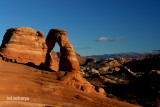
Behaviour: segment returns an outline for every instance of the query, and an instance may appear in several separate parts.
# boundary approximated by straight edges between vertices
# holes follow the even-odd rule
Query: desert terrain
[[[86,63],[87,59],[88,58],[84,58],[77,54],[75,54],[73,47],[66,36],[66,32],[58,29],[54,29],[50,31],[51,33],[50,39],[46,42],[43,32],[34,30],[34,29],[27,27],[18,27],[12,28],[7,30],[6,34],[4,36],[0,49],[0,76],[1,74],[0,83],[0,106],[5,107],[85,107],[83,106],[90,107],[102,107],[111,106],[115,107],[117,106],[126,107],[130,106],[131,107],[138,106],[136,105],[130,104],[126,102],[118,101],[117,99],[113,99],[106,97],[106,93],[102,87],[98,87],[96,91],[95,85],[93,85],[81,76],[79,63],[82,64]],[[54,42],[58,42],[61,49],[61,54],[59,59],[58,54],[52,51]],[[55,36],[53,40],[52,38]]]
[[[126,107],[149,106],[153,106],[158,107],[160,103],[159,97],[160,95],[160,66],[159,68],[160,60],[160,55],[148,55],[144,57],[134,58],[124,58],[120,57],[116,58],[103,58],[100,60],[93,57],[83,57],[74,51],[73,47],[66,35],[67,33],[66,31],[58,29],[51,29],[46,39],[44,35],[43,31],[37,31],[31,28],[27,27],[18,27],[14,28],[11,28],[7,30],[2,42],[0,49],[0,106],[5,107]],[[58,43],[60,47],[60,52],[54,52],[53,50],[55,43]]]
[[[126,102],[122,102],[115,99],[108,98],[98,93],[90,93],[84,92],[73,87],[70,87],[61,83],[57,78],[56,76],[56,72],[52,72],[35,68],[28,65],[21,64],[9,62],[6,62],[1,59],[0,62],[0,76],[1,74],[0,83],[0,106],[5,107],[10,107],[8,106],[17,107],[85,107],[105,107],[110,106],[114,107],[118,106],[125,107],[131,106],[129,107],[135,107],[135,105],[130,104]],[[26,97],[30,98],[25,100],[23,99],[13,99],[13,97]],[[12,100],[7,99],[7,97],[12,97]]]

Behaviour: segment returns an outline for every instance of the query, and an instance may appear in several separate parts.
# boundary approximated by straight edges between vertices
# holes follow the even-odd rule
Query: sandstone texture
[[[56,72],[51,72],[43,70],[41,70],[22,64],[13,63],[9,62],[6,62],[0,59],[0,76],[1,74],[0,83],[0,107],[118,107],[138,107],[135,105],[113,99],[105,97],[105,96],[95,92],[89,93],[76,89],[77,88],[67,86],[63,84],[58,80],[57,79]],[[23,97],[30,98],[25,101],[24,99],[19,100],[13,99],[12,101],[6,98],[8,97]],[[99,89],[100,92],[103,93],[103,89]]]
[[[95,92],[95,90],[94,86],[89,83],[86,79],[82,78],[82,76],[80,74],[80,68],[79,63],[77,59],[76,52],[75,54],[74,49],[72,45],[66,35],[67,33],[66,31],[58,29],[51,29],[48,34],[46,40],[46,44],[48,48],[46,55],[45,66],[46,64],[51,70],[54,64],[54,60],[51,54],[52,54],[52,51],[56,43],[58,43],[60,47],[60,54],[59,71],[57,73],[59,79],[62,83],[67,85],[70,86],[74,87],[85,92]]]
[[[67,33],[66,31],[58,29],[51,29],[48,34],[46,40],[46,44],[48,48],[46,56],[46,59],[45,64],[49,66],[52,66],[54,62],[53,61],[53,57],[52,59],[51,53],[56,43],[58,43],[60,47],[60,55],[61,53],[59,65],[59,70],[66,71],[79,71],[80,67],[79,69],[79,63],[77,59],[76,55],[74,51],[74,49],[66,35]]]
[[[40,31],[37,31],[31,28],[27,27],[15,27],[17,28],[12,28],[8,29],[4,36],[0,49],[0,53],[4,58],[9,59],[16,62],[21,63],[34,62],[35,64],[39,64],[45,60],[45,56],[46,50],[47,48],[45,44],[45,40],[44,33]]]
[[[52,67],[51,68],[56,71],[60,70],[59,69],[60,53],[61,52],[57,52],[53,51],[51,52],[51,56],[53,59],[53,64],[51,65]],[[82,56],[77,53],[75,53],[78,61],[79,63],[79,65],[84,65],[90,61],[92,59],[86,58]]]
[[[128,73],[133,74],[131,70],[125,66],[123,68],[124,59],[116,59],[112,58],[107,60],[102,61],[97,61],[93,59],[85,58],[74,52],[74,49],[72,45],[66,35],[67,33],[66,31],[58,29],[51,29],[45,41],[45,38],[43,32],[34,30],[28,27],[19,27],[15,28],[8,29],[3,39],[2,44],[0,48],[0,76],[1,74],[0,83],[0,106],[5,107],[16,106],[29,107],[36,107],[34,106],[43,107],[85,107],[118,107],[134,107],[138,105],[134,105],[114,99],[107,98],[106,96],[115,96],[111,93],[112,91],[116,92],[122,90],[126,90],[122,86],[118,87],[116,86],[125,82],[120,81],[123,79],[117,79],[118,73],[123,75]],[[53,52],[53,48],[57,42],[60,47],[60,53]],[[155,73],[148,73],[153,77]],[[131,89],[126,87],[127,90],[126,91]],[[78,65],[84,65],[81,67]],[[123,71],[125,68],[126,72]],[[113,76],[110,74],[113,73]]]

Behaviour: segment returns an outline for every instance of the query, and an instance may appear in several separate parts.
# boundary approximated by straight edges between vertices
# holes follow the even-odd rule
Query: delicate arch
[[[72,45],[66,35],[67,33],[68,32],[63,30],[57,29],[51,29],[48,34],[46,40],[46,44],[48,48],[46,55],[46,57],[45,64],[50,67],[54,64],[54,63],[51,53],[56,43],[58,43],[60,47],[60,53],[61,53],[59,65],[59,70],[62,71],[69,71],[73,72],[78,71],[80,70],[79,63],[77,59],[76,55],[74,51],[74,49]]]

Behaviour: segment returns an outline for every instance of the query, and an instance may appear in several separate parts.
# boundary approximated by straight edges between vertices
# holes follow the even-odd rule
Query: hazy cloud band
[[[124,37],[113,38],[101,37],[95,40],[98,41],[120,41],[124,39]]]

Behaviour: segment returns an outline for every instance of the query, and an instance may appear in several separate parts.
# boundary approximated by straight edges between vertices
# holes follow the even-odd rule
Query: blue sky
[[[73,44],[75,51],[83,56],[94,55],[108,54],[124,52],[140,52],[160,49],[160,0],[0,0],[0,44],[7,29],[16,27],[21,26],[25,26],[30,27],[36,30],[44,32],[45,36],[47,35],[50,29],[58,28],[60,29],[67,30],[67,35],[71,43]],[[54,51],[59,51],[59,46],[54,47]]]

